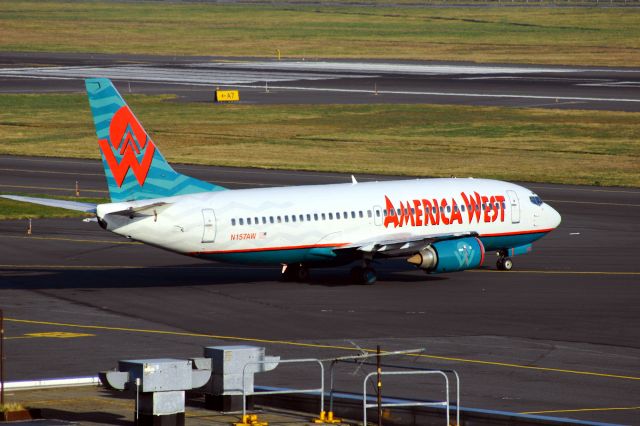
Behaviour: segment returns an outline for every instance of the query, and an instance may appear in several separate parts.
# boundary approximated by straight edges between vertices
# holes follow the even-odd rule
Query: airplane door
[[[378,226],[382,225],[382,207],[378,206],[374,206],[373,208],[374,224]]]
[[[512,223],[519,223],[520,221],[520,213],[519,202],[518,197],[515,191],[509,190],[507,192],[508,197],[510,201],[511,209],[511,213]]]
[[[203,216],[204,226],[202,239],[202,243],[214,243],[216,234],[215,218],[214,209],[203,209],[202,212]]]

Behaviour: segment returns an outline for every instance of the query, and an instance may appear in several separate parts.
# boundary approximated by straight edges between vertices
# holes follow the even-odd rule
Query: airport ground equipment
[[[162,359],[120,360],[118,364],[118,371],[108,371],[99,373],[100,380],[106,387],[116,390],[126,390],[135,394],[136,401],[135,420],[136,425],[171,426],[183,426],[185,422],[184,418],[185,404],[185,391],[202,387],[211,379],[211,360],[204,358],[185,360],[164,358]]]
[[[254,374],[272,370],[277,367],[280,356],[266,356],[264,347],[245,345],[231,345],[229,346],[213,346],[204,348],[204,356],[211,360],[212,378],[205,389],[205,406],[210,409],[227,412],[241,410],[243,406],[243,388],[253,392],[254,388]],[[245,401],[249,406],[253,406],[252,397]]]

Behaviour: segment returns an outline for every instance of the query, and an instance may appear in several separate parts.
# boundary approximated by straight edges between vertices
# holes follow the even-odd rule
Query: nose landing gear
[[[502,250],[498,252],[498,259],[496,263],[497,269],[503,271],[510,271],[513,267],[513,263],[512,259],[508,256],[506,251]]]

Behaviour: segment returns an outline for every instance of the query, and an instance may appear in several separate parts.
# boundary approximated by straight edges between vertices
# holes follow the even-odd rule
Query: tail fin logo
[[[109,130],[109,139],[99,140],[100,148],[118,186],[121,187],[129,170],[132,170],[140,186],[144,186],[155,152],[155,145],[126,104],[118,110],[112,118]]]

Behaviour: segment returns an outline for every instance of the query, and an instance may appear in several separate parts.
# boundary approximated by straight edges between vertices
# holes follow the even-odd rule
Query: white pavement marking
[[[327,73],[312,73],[274,72],[235,70],[227,70],[205,69],[201,70],[190,68],[162,68],[139,65],[137,66],[90,67],[53,67],[31,68],[12,68],[0,69],[0,75],[4,76],[36,78],[60,78],[64,79],[75,78],[87,78],[98,77],[139,81],[163,82],[168,83],[217,84],[223,85],[234,84],[244,84],[268,81],[269,82],[308,80],[321,80],[347,78],[361,78],[370,76],[346,75]]]
[[[336,62],[318,61],[320,62],[296,61],[294,62],[246,62],[236,63],[232,62],[195,64],[192,66],[205,67],[245,69],[265,69],[330,72],[366,73],[405,74],[418,75],[485,74],[513,74],[536,73],[559,73],[592,71],[572,68],[548,67],[491,66],[453,65],[407,64],[380,63]]]

